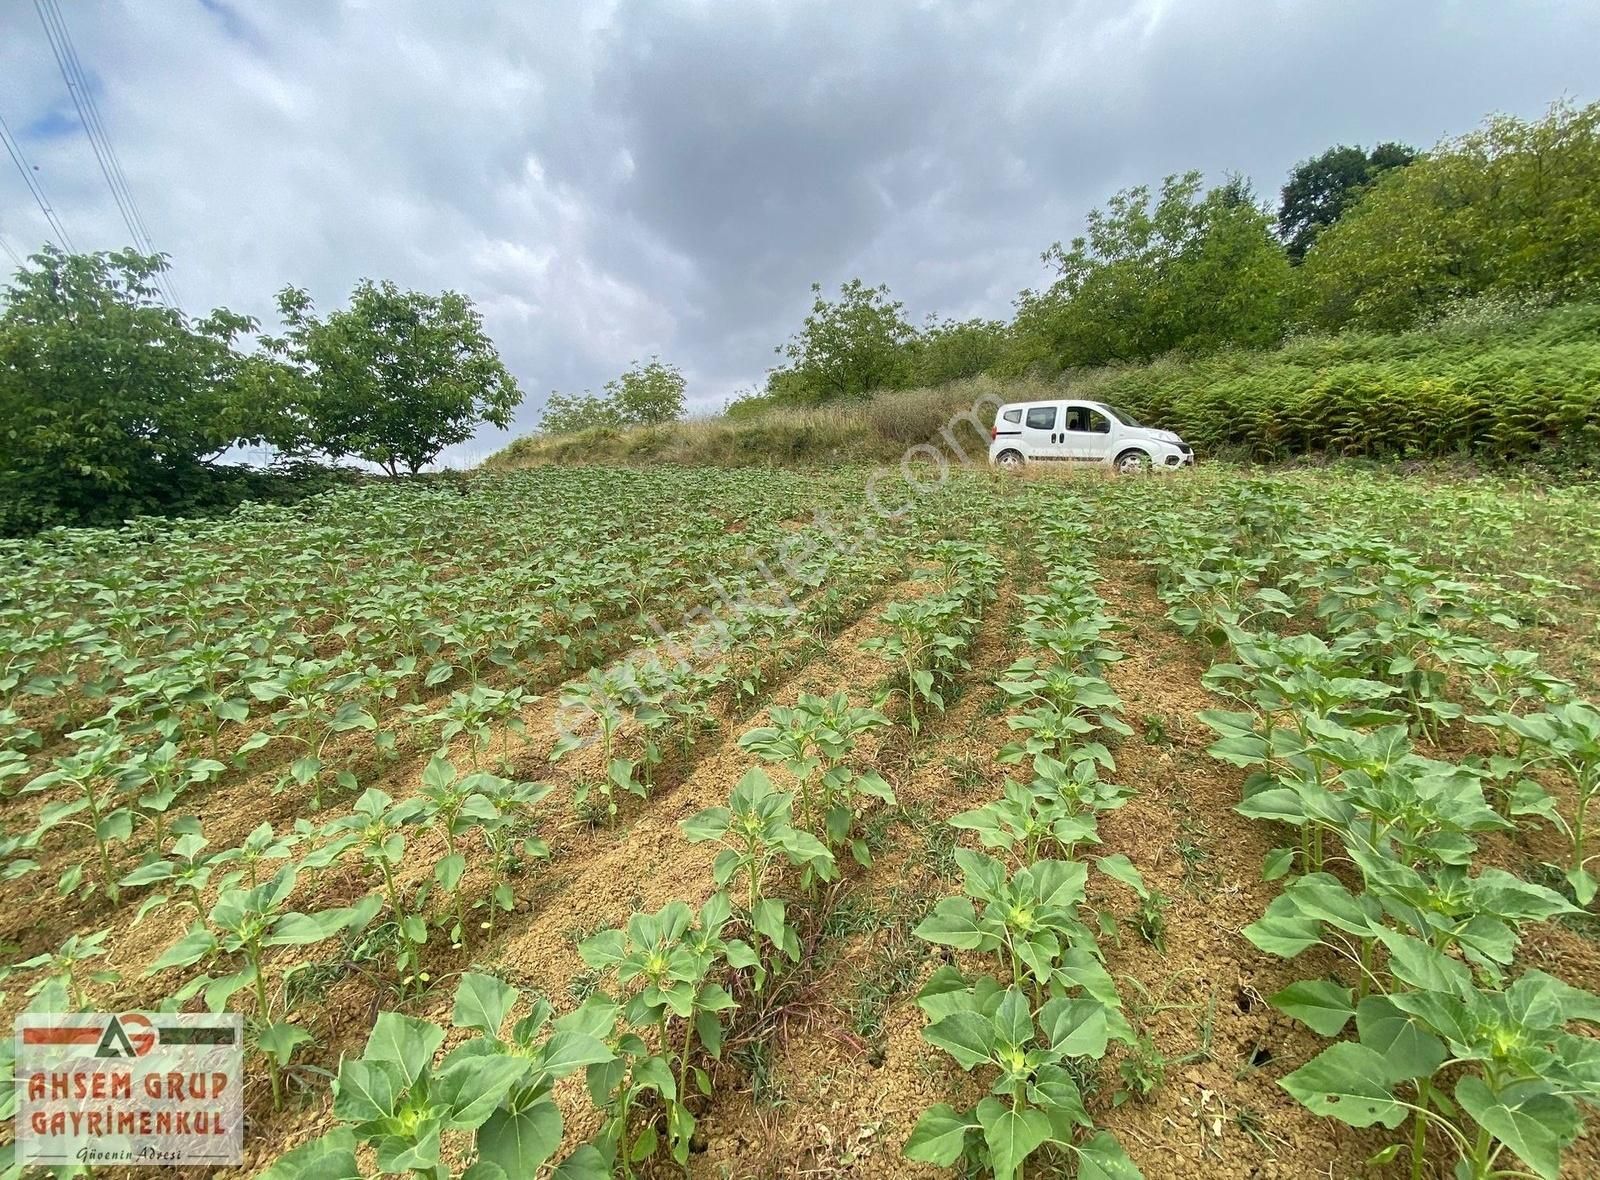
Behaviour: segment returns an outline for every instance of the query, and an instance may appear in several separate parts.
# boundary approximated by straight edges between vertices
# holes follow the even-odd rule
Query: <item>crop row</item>
[[[288,1087],[306,1088],[315,1071],[297,1058],[316,1033],[302,1010],[314,964],[295,961],[294,949],[339,939],[352,968],[392,969],[402,996],[424,979],[424,947],[435,930],[459,950],[479,928],[492,932],[497,914],[511,909],[519,875],[549,851],[537,828],[539,805],[552,793],[550,785],[520,780],[505,741],[531,696],[513,682],[501,689],[476,681],[440,703],[400,708],[425,746],[436,745],[415,792],[398,800],[342,770],[337,778],[355,801],[321,820],[303,817],[286,829],[265,821],[236,846],[216,850],[190,807],[226,768],[219,762],[180,749],[145,703],[117,702],[26,788],[45,802],[32,829],[4,841],[7,880],[34,871],[44,836],[83,829],[92,851],[88,863],[65,868],[56,886],[63,895],[96,890],[109,901],[138,897],[134,926],[155,915],[166,928],[189,921],[184,935],[146,967],[149,985],[126,979],[107,964],[113,928],[72,932],[57,948],[3,968],[32,981],[26,993],[35,1009],[74,1010],[111,995],[169,1010],[192,1005],[253,1009],[249,1043],[262,1056],[277,1105]],[[939,524],[939,513],[925,509],[887,535],[854,521],[839,538],[825,520],[783,533],[785,585],[763,568],[718,580],[703,623],[649,639],[634,660],[568,683],[568,692],[626,668],[629,684],[606,683],[604,710],[624,709],[644,733],[640,759],[646,784],[656,718],[671,717],[684,754],[712,718],[708,695],[730,681],[736,708],[759,700],[768,679],[810,652],[873,599],[876,586],[903,565],[910,538]],[[316,698],[286,718],[280,709],[256,735],[273,741],[298,721],[369,736],[379,756],[392,756],[398,743],[373,714]],[[317,908],[310,898],[350,895],[344,880],[355,863],[379,888],[351,904]],[[297,757],[288,777],[319,794],[321,769],[308,763]],[[183,986],[152,987],[183,970]],[[442,847],[436,861],[419,863],[417,853]],[[704,646],[679,642],[693,631]]]
[[[1106,640],[1111,625],[1095,592],[1087,520],[1054,504],[1035,532],[1032,551],[1044,571],[1044,587],[1022,597],[1021,637],[1031,651],[1007,668],[996,684],[1012,707],[1005,724],[1017,736],[998,752],[1001,762],[1025,768],[1020,779],[1006,778],[1001,798],[951,817],[950,826],[975,835],[987,852],[957,848],[964,890],[938,902],[914,933],[958,956],[935,971],[916,997],[927,1021],[922,1036],[986,1086],[986,1094],[967,1110],[941,1103],[924,1112],[904,1147],[907,1158],[1012,1180],[1032,1157],[1080,1176],[1134,1179],[1141,1174],[1112,1134],[1095,1128],[1079,1085],[1086,1066],[1105,1055],[1111,1041],[1135,1041],[1114,981],[1104,966],[1096,932],[1115,928],[1115,918],[1088,901],[1089,861],[1078,851],[1098,844],[1097,816],[1126,802],[1131,792],[1100,777],[1116,765],[1101,733],[1128,734],[1103,670],[1123,655]],[[1132,889],[1143,904],[1152,897],[1128,858],[1111,854],[1091,861],[1099,873]]]
[[[742,1003],[753,1005],[786,974],[805,969],[793,907],[820,905],[821,887],[838,878],[846,849],[859,862],[871,857],[856,827],[867,806],[895,798],[878,772],[859,768],[854,753],[862,736],[893,724],[880,707],[853,705],[843,692],[824,697],[801,693],[795,706],[769,708],[768,724],[745,732],[739,746],[794,784],[780,791],[768,770],[755,766],[742,777],[724,806],[705,809],[682,824],[687,840],[721,845],[712,867],[714,892],[697,910],[680,900],[581,941],[578,954],[605,984],[569,1014],[554,1019],[548,1002],[535,998],[506,1034],[506,1018],[521,1000],[516,989],[492,976],[470,972],[460,980],[451,1023],[473,1035],[435,1064],[445,1029],[392,1011],[380,1014],[362,1057],[342,1062],[334,1090],[335,1131],[279,1160],[274,1176],[358,1176],[357,1146],[370,1143],[381,1171],[449,1174],[442,1156],[447,1135],[470,1132],[477,1160],[465,1174],[474,1179],[535,1174],[563,1142],[563,1120],[552,1090],[556,1081],[582,1070],[588,1096],[601,1115],[599,1129],[562,1160],[553,1175],[564,1177],[629,1175],[660,1151],[686,1162],[697,1123],[694,1108],[712,1092],[711,1069]],[[984,551],[938,544],[926,554],[939,563],[938,584],[926,598],[953,598],[975,615],[992,595],[998,568]],[[936,687],[960,657],[961,644],[926,645],[912,669],[933,672]],[[907,700],[908,715],[928,697]]]
[[[536,698],[525,685],[538,656],[501,645],[435,651],[452,657],[424,675],[414,655],[400,653],[391,664],[359,664],[352,648],[328,659],[276,655],[250,660],[241,671],[260,678],[232,682],[231,690],[213,678],[192,691],[164,695],[158,707],[141,673],[95,699],[103,713],[70,735],[45,772],[24,781],[23,793],[46,795],[35,825],[0,841],[8,881],[34,870],[39,842],[52,833],[79,833],[94,849],[90,871],[65,872],[56,883],[60,894],[103,892],[111,901],[171,851],[168,836],[196,836],[171,824],[197,787],[219,781],[230,768],[215,756],[218,730],[226,722],[247,733],[230,755],[234,770],[249,774],[256,751],[281,748],[277,789],[304,788],[318,811],[327,785],[355,795],[360,759],[380,765],[397,757],[403,738],[424,749],[463,739],[472,770],[480,770],[499,739],[501,773],[515,775],[504,757],[524,711]],[[657,701],[659,717],[676,708],[683,737],[705,718],[704,697],[727,677],[728,663],[717,652],[759,646],[796,618],[825,631],[847,610],[858,609],[863,578],[880,577],[898,550],[898,536],[860,553],[841,552],[803,530],[788,538],[797,557],[788,565],[802,604],[777,602],[767,574],[749,569],[708,582],[734,606],[716,615],[715,633],[693,660],[651,658],[636,665],[649,672],[618,685],[598,671],[566,688],[574,710],[614,692]],[[589,654],[607,644],[594,636],[639,616],[591,619],[584,627]],[[141,840],[145,851],[131,883],[121,866],[124,849]],[[759,692],[759,661],[734,682],[749,694]],[[14,748],[0,766],[25,774],[30,760]],[[34,734],[12,730],[13,745],[28,743]],[[580,662],[570,647],[564,649],[568,665]],[[271,710],[252,720],[251,704]],[[345,762],[340,766],[329,754],[336,748]]]
[[[1223,653],[1204,681],[1237,707],[1200,714],[1218,736],[1212,755],[1249,771],[1238,812],[1293,831],[1296,841],[1269,854],[1262,874],[1282,891],[1244,935],[1263,952],[1293,960],[1316,948],[1331,970],[1278,991],[1269,1002],[1326,1038],[1354,1029],[1280,1082],[1310,1110],[1357,1127],[1411,1125],[1410,1136],[1378,1153],[1378,1163],[1409,1153],[1410,1174],[1421,1177],[1431,1142],[1444,1145],[1463,1180],[1520,1174],[1509,1156],[1545,1180],[1554,1180],[1582,1124],[1579,1103],[1600,1107],[1600,1042],[1573,1031],[1572,1022],[1600,1020],[1600,998],[1537,969],[1515,971],[1516,950],[1526,926],[1587,906],[1596,893],[1585,821],[1600,783],[1600,714],[1528,651],[1501,648],[1483,635],[1514,622],[1483,602],[1476,587],[1449,578],[1400,546],[1339,526],[1320,526],[1281,498],[1244,485],[1207,515],[1138,497],[1159,588],[1174,624]],[[1482,840],[1541,819],[1557,828],[1569,852],[1552,873],[1572,897],[1483,862]],[[1486,727],[1494,751],[1449,761],[1423,752],[1451,727]]]

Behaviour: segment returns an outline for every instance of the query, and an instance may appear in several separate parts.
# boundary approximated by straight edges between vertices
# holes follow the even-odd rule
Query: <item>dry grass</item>
[[[947,457],[979,458],[987,452],[993,408],[998,403],[1049,396],[1052,387],[1038,383],[981,377],[934,388],[887,392],[870,399],[802,409],[780,409],[746,417],[715,417],[648,427],[600,428],[566,436],[525,436],[486,460],[485,468],[508,469],[551,463],[645,464],[658,463],[724,466],[757,466],[820,463],[897,461],[913,448],[933,446]]]

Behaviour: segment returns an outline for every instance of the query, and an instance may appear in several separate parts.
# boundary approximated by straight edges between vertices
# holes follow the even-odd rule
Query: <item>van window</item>
[[[1084,406],[1071,406],[1067,408],[1064,423],[1064,429],[1069,432],[1109,433],[1110,423],[1104,414]]]
[[[1022,411],[1020,408],[1006,410],[1002,415],[1003,420],[1011,424],[1016,424],[1021,421]]]
[[[1054,430],[1056,421],[1057,411],[1056,406],[1038,406],[1027,409],[1026,425],[1030,428],[1044,430]]]

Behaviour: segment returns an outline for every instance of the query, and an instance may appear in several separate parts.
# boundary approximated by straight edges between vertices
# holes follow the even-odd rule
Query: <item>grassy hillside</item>
[[[1552,310],[1466,313],[1430,328],[1395,334],[1348,333],[1297,339],[1278,349],[1070,372],[1053,381],[976,379],[813,408],[627,429],[602,428],[569,435],[520,438],[487,461],[491,468],[578,462],[754,465],[896,459],[917,443],[935,442],[952,420],[986,396],[1008,401],[1066,395],[1092,397],[1120,406],[1152,425],[1177,430],[1208,456],[1278,460],[1309,454],[1407,458],[1471,456],[1499,462],[1534,458],[1563,467],[1593,465],[1600,452],[1600,304],[1576,304]],[[980,440],[972,426],[956,426],[953,437],[967,450]]]

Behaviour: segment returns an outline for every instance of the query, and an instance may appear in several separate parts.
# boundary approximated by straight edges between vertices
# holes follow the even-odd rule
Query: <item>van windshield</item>
[[[1123,409],[1112,406],[1107,403],[1094,403],[1100,408],[1108,412],[1125,425],[1136,428],[1144,428],[1144,424]]]

